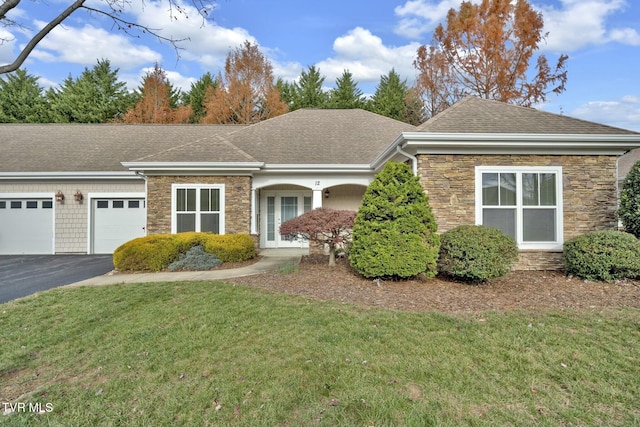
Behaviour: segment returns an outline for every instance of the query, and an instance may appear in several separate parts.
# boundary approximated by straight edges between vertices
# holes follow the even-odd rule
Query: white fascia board
[[[133,171],[117,171],[112,172],[106,171],[104,172],[0,172],[0,180],[13,180],[17,179],[24,180],[60,179],[75,179],[79,180],[96,179],[141,179]]]
[[[463,134],[406,132],[403,136],[407,148],[414,148],[417,153],[448,154],[551,154],[560,155],[564,154],[585,155],[594,154],[621,155],[635,148],[640,148],[640,135],[568,134]]]
[[[367,164],[266,164],[261,171],[267,173],[273,172],[282,173],[318,172],[330,172],[353,173],[371,173],[372,171],[371,165]]]
[[[396,147],[400,146],[405,140],[404,136],[405,132],[396,138],[388,147],[373,160],[371,164],[371,168],[375,170],[379,168],[383,164],[385,163],[397,154],[397,150]]]
[[[133,171],[211,171],[218,172],[222,171],[227,172],[231,171],[236,172],[240,171],[245,172],[258,171],[265,164],[261,162],[122,162],[123,167],[127,168]]]

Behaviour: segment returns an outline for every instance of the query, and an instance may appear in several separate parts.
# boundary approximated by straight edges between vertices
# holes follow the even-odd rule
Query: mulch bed
[[[591,282],[569,277],[558,271],[524,271],[512,272],[505,277],[477,285],[459,283],[439,278],[420,278],[404,281],[376,281],[363,278],[351,269],[346,260],[338,260],[338,266],[328,267],[328,257],[320,255],[304,256],[296,273],[267,273],[228,280],[233,283],[289,294],[301,295],[320,300],[330,300],[367,306],[409,311],[472,312],[489,310],[566,308],[640,307],[640,281],[618,281],[613,283]]]

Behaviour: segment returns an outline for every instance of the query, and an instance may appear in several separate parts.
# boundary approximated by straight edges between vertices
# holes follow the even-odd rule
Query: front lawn
[[[322,302],[221,283],[198,282],[131,285],[60,289],[0,306],[0,400],[6,413],[16,408],[17,412],[0,417],[0,425],[147,425],[226,426],[323,425],[372,426],[395,425],[640,425],[640,309],[629,308],[508,311],[458,314],[413,313]]]

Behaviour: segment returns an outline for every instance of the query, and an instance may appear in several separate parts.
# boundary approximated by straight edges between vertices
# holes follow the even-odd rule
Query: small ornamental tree
[[[351,265],[362,275],[369,278],[386,278],[399,279],[412,277],[422,273],[429,277],[435,276],[440,242],[434,216],[429,205],[428,198],[424,192],[417,177],[413,175],[410,166],[404,163],[389,162],[368,187],[355,220],[353,234],[353,244],[349,256]]]
[[[618,211],[618,217],[622,223],[626,231],[640,238],[640,162],[636,162],[625,178],[620,198],[620,205]]]
[[[356,212],[347,210],[338,210],[322,208],[318,208],[304,213],[281,224],[280,229],[280,234],[287,235],[296,235],[301,234],[319,245],[329,244],[329,265],[334,267],[336,250],[339,245],[350,240]]]

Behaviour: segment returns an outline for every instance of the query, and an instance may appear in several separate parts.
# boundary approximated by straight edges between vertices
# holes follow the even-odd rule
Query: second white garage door
[[[91,252],[97,254],[102,254],[113,253],[116,248],[122,244],[137,237],[145,236],[146,214],[145,198],[91,198],[92,222],[92,245]]]

